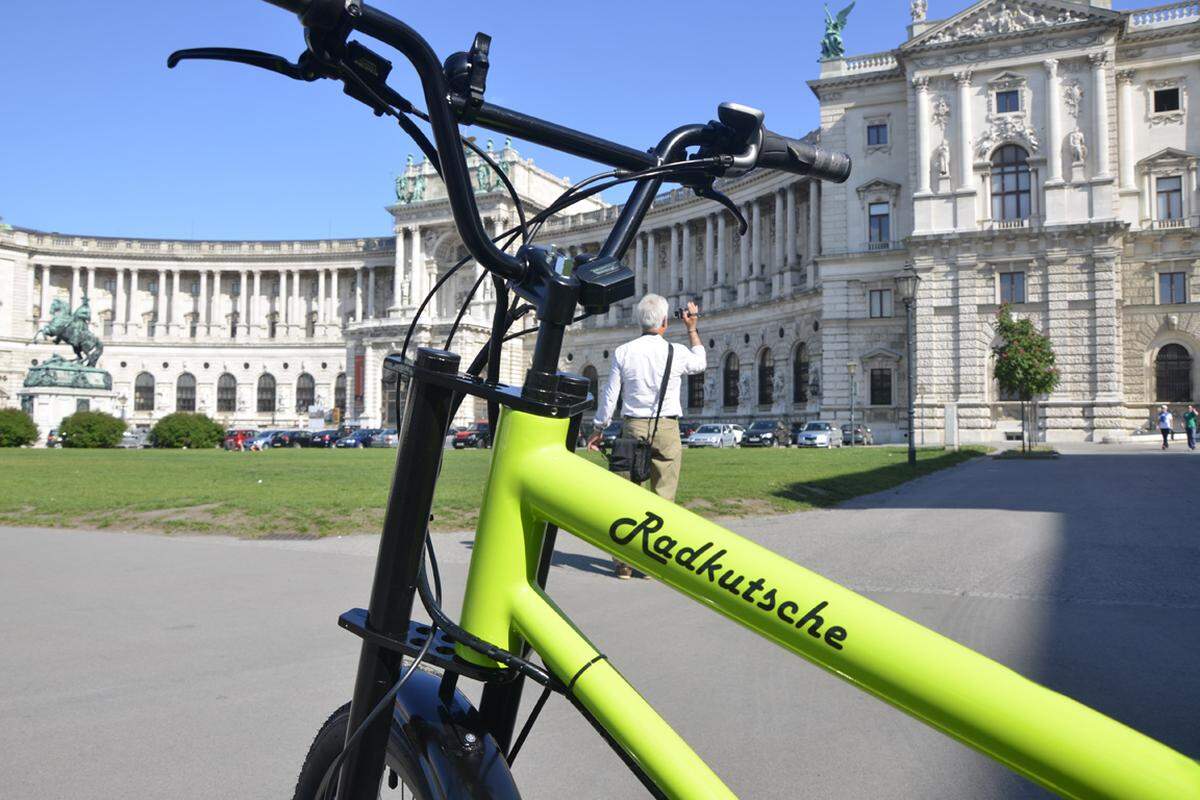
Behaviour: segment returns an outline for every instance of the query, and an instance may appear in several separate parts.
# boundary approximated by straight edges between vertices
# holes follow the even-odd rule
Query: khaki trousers
[[[676,494],[681,466],[682,452],[678,420],[671,418],[659,418],[657,431],[651,443],[651,466],[650,487],[653,492],[663,498],[673,502]],[[639,437],[650,438],[653,423],[653,419],[626,419],[623,423],[622,437],[634,438]],[[628,479],[628,473],[623,474]]]

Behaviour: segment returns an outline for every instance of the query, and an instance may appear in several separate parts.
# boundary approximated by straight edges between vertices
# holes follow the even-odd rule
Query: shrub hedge
[[[37,440],[38,430],[31,417],[25,411],[18,409],[0,409],[0,447],[19,447],[31,444]]]
[[[119,444],[126,429],[125,422],[111,415],[96,411],[79,411],[63,419],[59,429],[63,439],[63,446],[71,448],[113,448]]]
[[[199,413],[178,412],[167,415],[158,421],[151,430],[151,442],[155,447],[201,449],[214,447],[223,441],[224,429],[206,415]]]

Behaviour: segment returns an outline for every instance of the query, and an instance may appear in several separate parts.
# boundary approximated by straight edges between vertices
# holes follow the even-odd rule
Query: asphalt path
[[[340,611],[366,602],[377,538],[369,536],[313,541],[266,541],[35,529],[0,530],[0,798],[289,798],[300,762],[317,727],[350,693],[358,642],[334,624]],[[1007,462],[986,458],[826,511],[733,521],[733,529],[1053,688],[1064,692],[1191,755],[1200,758],[1200,543],[1200,454],[1087,447],[1052,461]],[[984,758],[652,581],[615,581],[599,552],[567,538],[549,578],[553,597],[742,798],[1033,798],[1047,795]],[[513,768],[526,799],[645,797],[644,791],[568,704],[552,699]],[[438,534],[437,539],[450,607],[456,608],[470,552],[469,534]]]

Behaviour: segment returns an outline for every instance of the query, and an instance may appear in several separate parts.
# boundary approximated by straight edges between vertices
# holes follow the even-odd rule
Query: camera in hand
[[[674,310],[674,317],[681,320],[685,319],[687,316],[687,307],[681,307]],[[701,315],[699,309],[698,308],[696,312],[693,316],[698,319]]]

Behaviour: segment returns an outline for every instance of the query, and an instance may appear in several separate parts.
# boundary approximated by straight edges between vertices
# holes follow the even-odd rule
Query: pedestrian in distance
[[[1197,427],[1198,423],[1196,409],[1194,405],[1189,405],[1187,410],[1183,416],[1184,426],[1189,450],[1196,450]]]
[[[608,379],[601,395],[594,421],[595,431],[588,441],[588,449],[598,450],[603,431],[613,417],[618,397],[622,399],[622,440],[644,439],[650,443],[649,479],[651,491],[670,501],[674,501],[683,457],[678,420],[681,414],[680,389],[682,376],[703,373],[706,368],[706,352],[697,330],[699,311],[693,301],[677,313],[688,333],[689,345],[673,344],[664,339],[670,316],[670,308],[666,298],[656,294],[647,294],[637,304],[635,315],[643,333],[615,350]],[[615,575],[623,580],[632,576],[632,567],[614,559]],[[631,474],[610,466],[617,473],[629,478]]]
[[[1165,450],[1169,448],[1169,439],[1172,433],[1173,423],[1173,416],[1169,410],[1167,405],[1163,404],[1160,408],[1157,418],[1158,422],[1158,427],[1162,436],[1162,449]]]

